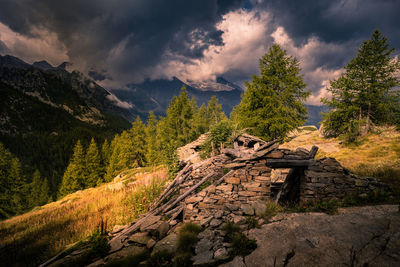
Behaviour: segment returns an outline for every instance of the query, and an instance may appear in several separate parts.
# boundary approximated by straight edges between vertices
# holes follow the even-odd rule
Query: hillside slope
[[[106,138],[111,139],[114,135],[129,127],[128,119],[132,119],[131,112],[118,106],[109,98],[110,94],[104,89],[87,79],[77,72],[70,73],[62,69],[52,67],[44,62],[30,65],[14,57],[8,56],[0,56],[0,140],[10,152],[20,159],[29,178],[36,168],[41,172],[42,176],[47,177],[50,183],[51,191],[55,193],[75,144],[78,139],[82,139],[84,144],[88,143],[93,136],[99,144]]]
[[[124,225],[132,222],[141,214],[146,212],[152,200],[156,198],[163,189],[167,178],[167,171],[163,168],[139,169],[129,170],[112,182],[95,188],[91,188],[71,194],[58,201],[36,208],[32,211],[0,222],[0,266],[37,266],[64,249],[71,244],[85,239],[92,234],[102,221],[106,223],[107,230],[111,231],[114,226]]]

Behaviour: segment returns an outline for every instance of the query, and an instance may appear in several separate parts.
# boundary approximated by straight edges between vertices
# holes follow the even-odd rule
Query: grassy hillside
[[[124,225],[130,223],[141,214],[147,212],[150,203],[162,192],[168,176],[166,168],[139,168],[124,173],[122,178],[95,188],[88,189],[71,194],[56,202],[50,203],[25,214],[0,222],[0,238],[1,242],[0,253],[0,265],[7,266],[36,266],[63,250],[70,244],[84,239],[92,234],[102,220],[106,222],[109,232],[116,225]]]
[[[319,136],[319,132],[314,127],[303,127],[302,130],[293,133],[289,141],[280,146],[295,150],[298,147],[304,147],[310,149],[314,144],[320,148],[316,157],[331,157],[335,158],[345,167],[357,174],[365,176],[371,176],[376,178],[383,182],[390,184],[396,197],[400,198],[400,132],[396,131],[394,127],[384,127],[376,128],[374,132],[365,136],[356,144],[348,145],[344,145],[341,139],[337,138],[324,138]]]

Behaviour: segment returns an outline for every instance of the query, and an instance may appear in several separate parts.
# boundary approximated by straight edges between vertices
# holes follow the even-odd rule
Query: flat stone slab
[[[398,266],[400,259],[400,213],[397,205],[381,205],[379,206],[356,207],[340,209],[338,215],[329,215],[322,213],[305,213],[279,214],[272,218],[272,223],[266,224],[259,229],[250,230],[249,238],[256,238],[258,248],[245,258],[243,262],[247,267],[266,266],[274,266],[274,260],[277,266]],[[235,263],[242,267],[242,261],[238,258]],[[236,266],[231,262],[221,266]]]

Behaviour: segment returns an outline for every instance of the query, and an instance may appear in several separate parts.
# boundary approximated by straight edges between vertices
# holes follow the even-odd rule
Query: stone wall
[[[315,161],[315,163],[304,170],[304,174],[300,177],[300,202],[307,202],[319,200],[324,201],[334,199],[341,199],[349,195],[365,195],[376,190],[390,191],[390,189],[387,185],[380,183],[374,178],[357,176],[341,166],[339,162],[333,158],[324,158]]]
[[[211,214],[218,212],[233,213],[228,219],[235,223],[243,219],[236,217],[244,214],[241,210],[245,210],[247,215],[253,215],[255,210],[251,207],[254,202],[264,202],[271,198],[271,168],[265,166],[266,160],[260,160],[244,164],[239,168],[235,170],[228,176],[224,180],[220,185],[211,185],[204,190],[190,197],[185,200],[184,217],[184,221],[191,221],[199,223],[204,226],[207,222],[204,220],[210,217]],[[246,207],[240,210],[240,207]]]

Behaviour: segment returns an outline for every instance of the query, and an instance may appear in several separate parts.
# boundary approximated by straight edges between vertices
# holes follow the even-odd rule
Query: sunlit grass
[[[147,211],[151,202],[161,193],[168,176],[165,168],[142,169],[131,170],[120,179],[110,183],[71,194],[56,202],[51,203],[19,216],[0,222],[0,238],[2,246],[0,260],[4,264],[11,266],[15,265],[22,266],[35,266],[42,263],[50,257],[65,249],[68,245],[86,238],[91,235],[102,219],[107,222],[108,230],[112,229],[114,225],[124,225],[133,221],[138,215]]]
[[[296,133],[297,136],[281,146],[290,149],[295,149],[298,147],[303,147],[310,149],[313,144],[320,148],[315,158],[332,157],[338,160],[343,166],[359,175],[374,177],[381,181],[389,184],[392,188],[396,197],[400,197],[400,132],[396,131],[394,127],[377,127],[375,131],[361,138],[357,144],[345,145],[341,143],[342,140],[338,138],[326,138],[320,137],[318,131],[313,131]]]

